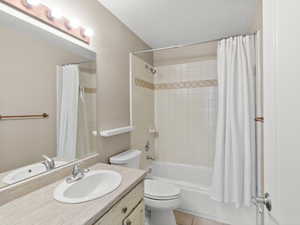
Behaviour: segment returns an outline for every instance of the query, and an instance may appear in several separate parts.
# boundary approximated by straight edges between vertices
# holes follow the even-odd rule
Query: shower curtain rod
[[[202,41],[189,43],[185,44],[169,46],[170,47],[165,47],[153,49],[149,49],[141,50],[133,52],[131,53],[136,54],[137,54],[153,52],[163,50],[175,49],[177,48],[188,47],[201,44],[205,44],[206,43],[218,41],[232,37],[243,36],[252,35],[256,35],[257,32],[253,32],[255,33],[249,33],[234,35],[222,37],[217,39]]]
[[[81,64],[93,62],[92,60],[88,61],[85,61],[73,63],[62,64],[61,66],[74,65],[80,65]]]

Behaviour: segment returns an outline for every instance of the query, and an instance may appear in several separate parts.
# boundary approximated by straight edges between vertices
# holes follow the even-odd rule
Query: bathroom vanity
[[[144,186],[143,182],[141,182],[122,199],[115,205],[111,208],[109,212],[107,213],[100,219],[94,224],[97,225],[118,225],[122,224],[127,225],[143,225],[144,223],[144,202],[143,200]]]
[[[144,190],[144,184],[143,180],[146,175],[146,171],[102,164],[97,164],[90,169],[93,170],[109,170],[117,172],[122,176],[122,181],[120,185],[117,189],[101,198],[78,204],[68,204],[59,202],[54,199],[53,194],[55,190],[64,180],[61,180],[9,202],[0,207],[0,224],[5,225],[90,225],[140,225],[144,224],[144,204],[143,200]]]

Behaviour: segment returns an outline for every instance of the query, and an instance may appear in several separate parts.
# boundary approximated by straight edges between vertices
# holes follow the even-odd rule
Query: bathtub
[[[167,162],[155,161],[149,166],[150,172],[147,178],[160,180],[175,185],[181,189],[181,196],[182,200],[180,208],[178,210],[194,215],[224,223],[234,225],[251,225],[255,224],[256,216],[256,212],[255,208],[242,208],[238,209],[232,206],[226,205],[214,201],[209,197],[212,172],[211,168],[181,164]]]

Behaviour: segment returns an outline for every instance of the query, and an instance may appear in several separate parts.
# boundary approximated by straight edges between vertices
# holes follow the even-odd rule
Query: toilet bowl
[[[145,179],[145,185],[144,198],[146,209],[149,213],[147,213],[146,224],[149,225],[176,225],[175,217],[173,211],[175,209],[179,207],[180,203],[180,189],[173,185],[160,181],[152,179]],[[134,168],[139,168],[140,159],[141,155],[141,151],[137,150],[130,150],[117,155],[110,158],[110,164]]]
[[[147,179],[145,181],[145,186],[144,199],[147,210],[150,210],[148,221],[150,225],[176,225],[175,217],[173,211],[175,209],[179,207],[180,203],[180,189],[174,186],[160,181]]]

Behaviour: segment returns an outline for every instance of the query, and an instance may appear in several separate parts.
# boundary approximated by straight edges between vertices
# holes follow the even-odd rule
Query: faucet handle
[[[82,174],[86,173],[90,171],[90,169],[83,169],[81,168],[79,163],[75,164],[72,170],[72,173],[73,177],[77,176],[78,174]]]
[[[87,173],[91,170],[88,168],[84,169],[83,170],[84,173]]]
[[[51,161],[52,159],[46,155],[42,155],[43,158],[48,161]]]
[[[145,147],[145,151],[148,152],[149,151],[151,146],[150,147],[150,142],[149,139],[146,143]]]
[[[72,170],[72,174],[73,176],[74,177],[80,173],[81,173],[81,170],[79,162],[78,164],[75,164]]]
[[[155,159],[155,157],[152,157],[148,155],[146,156],[146,160],[150,160],[154,161]]]
[[[75,164],[72,170],[72,175],[66,178],[66,182],[68,183],[72,183],[82,179],[85,175],[85,173],[89,172],[91,170],[87,169],[82,169],[80,168],[80,164],[78,163],[76,164]]]
[[[48,165],[49,169],[54,169],[55,167],[55,163],[54,159],[51,158],[45,155],[42,155],[42,156],[45,160],[46,161],[42,162],[45,166]]]

